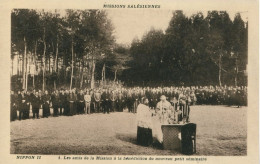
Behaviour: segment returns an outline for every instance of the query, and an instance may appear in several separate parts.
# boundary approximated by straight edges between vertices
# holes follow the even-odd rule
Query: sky
[[[142,9],[106,9],[107,15],[108,13],[108,18],[111,19],[113,26],[114,24],[115,31],[114,29],[114,34],[116,38],[116,42],[120,44],[126,44],[130,45],[133,39],[136,38],[141,39],[143,35],[151,29],[151,28],[158,29],[165,31],[168,26],[174,10]],[[247,21],[248,13],[247,11],[226,11],[229,15],[231,20],[233,20],[235,16],[235,14],[239,12],[241,16],[244,21]],[[196,13],[201,12],[203,13],[204,17],[206,17],[208,11],[187,11],[183,10],[183,13],[188,17],[189,17]],[[60,13],[63,17],[65,14],[65,10],[59,10]],[[51,12],[55,12],[52,10],[48,11]]]
[[[146,10],[142,10],[138,9],[134,10],[116,9],[111,10],[107,9],[108,16],[111,20],[113,24],[115,29],[114,33],[116,38],[116,42],[120,44],[131,44],[132,40],[135,38],[141,39],[144,34],[149,31],[152,27],[155,29],[160,29],[164,31],[165,31],[169,24],[170,20],[172,16],[172,10],[160,10],[156,9]],[[195,14],[199,11],[192,11],[194,12],[188,11],[183,11],[186,16],[190,17],[193,14]],[[241,16],[244,21],[247,21],[247,12],[240,11]],[[235,15],[237,12],[230,11],[226,11],[228,12],[231,19],[232,20],[233,20]],[[207,14],[207,11],[203,12],[204,18]]]

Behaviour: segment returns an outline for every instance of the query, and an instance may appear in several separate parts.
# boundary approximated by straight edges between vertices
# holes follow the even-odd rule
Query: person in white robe
[[[160,98],[161,100],[162,101],[158,102],[156,106],[155,117],[153,117],[153,133],[155,138],[161,143],[163,142],[163,135],[161,127],[162,124],[169,124],[169,112],[171,112],[172,107],[170,103],[170,102],[167,101],[165,96],[163,94]]]
[[[146,98],[144,98],[144,103],[137,106],[137,143],[144,146],[148,146],[152,144],[153,140],[152,133],[152,123],[151,118],[152,114],[148,105],[149,103],[148,99]]]

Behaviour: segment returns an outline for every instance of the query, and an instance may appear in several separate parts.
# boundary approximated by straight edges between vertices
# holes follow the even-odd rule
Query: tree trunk
[[[43,41],[44,46],[43,55],[43,80],[42,78],[43,82],[42,87],[43,93],[45,89],[45,69],[46,65],[45,58],[46,52],[46,48],[45,33],[45,29],[44,27]]]
[[[115,70],[114,75],[114,83],[116,81],[117,77],[117,70]]]
[[[106,67],[104,63],[104,83],[106,86]]]
[[[74,56],[74,52],[73,47],[74,42],[72,38],[72,46],[71,44],[72,48],[72,52],[71,50],[72,57],[72,61],[71,65],[72,69],[71,74],[70,87],[70,91],[72,88],[73,78],[74,64],[74,58],[73,60]]]
[[[92,57],[92,67],[91,80],[91,88],[92,90],[95,86],[95,78],[94,80],[95,76],[94,78],[95,68],[95,64],[94,57]]]
[[[238,71],[238,58],[236,56],[235,62],[236,68],[235,72],[236,70],[235,79],[235,86],[237,86],[237,81],[239,69]]]
[[[55,71],[56,75],[59,75],[57,74],[58,62],[58,49],[59,51],[58,46],[59,46],[58,41],[58,33],[57,35],[56,49],[55,57],[54,66],[54,73]],[[56,91],[56,79],[54,79],[54,88]],[[57,76],[56,77],[57,79]]]
[[[65,53],[63,55],[63,73],[62,71],[63,75],[63,79],[66,86],[67,84],[67,75],[66,71],[67,73],[66,68],[66,58],[65,54],[67,54],[67,51],[65,51]]]
[[[36,70],[35,57],[33,57],[34,68],[33,72],[34,70],[32,77],[33,75],[33,83],[32,86],[33,84],[33,89],[35,89],[35,76]]]
[[[20,76],[20,55],[18,53],[17,58],[17,74],[18,76],[16,77]]]
[[[48,60],[49,58],[48,63],[48,72],[51,73],[51,63],[50,65],[51,61],[51,57],[49,53],[49,57]]]
[[[56,90],[56,81],[54,79],[54,90]]]
[[[80,87],[81,89],[83,85],[84,75],[83,77],[84,64],[84,59],[82,63],[81,74]]]
[[[218,78],[219,82],[219,86],[222,86],[221,78],[222,74],[222,54],[220,54],[219,57],[219,77]]]
[[[58,35],[57,33],[57,37],[56,50],[55,60],[54,67],[54,72],[57,72],[57,67],[58,53],[58,49],[59,51],[58,46],[59,46],[58,41]]]
[[[41,65],[40,63],[41,66],[40,67],[40,72],[44,71],[43,70],[43,58],[39,61],[41,61]]]
[[[105,62],[102,69],[102,84],[105,85],[105,79],[106,81],[105,72],[105,66],[106,68],[105,64]]]
[[[25,61],[27,54],[27,46],[26,37],[24,37],[24,53],[22,61],[23,59],[22,63],[23,63],[22,71],[23,75],[23,87],[21,88],[25,89],[26,85],[25,87],[26,80],[25,78],[26,78],[25,70],[26,64],[25,66]]]
[[[33,88],[35,88],[35,81],[36,67],[37,67],[36,64],[37,48],[37,40],[35,43],[35,48],[33,60],[34,66],[33,80]]]
[[[27,92],[28,88],[28,76],[29,66],[28,62],[29,64],[29,55],[26,55],[26,82],[25,89]]]
[[[101,79],[102,83],[104,80],[104,66],[103,64],[101,75],[102,78]]]

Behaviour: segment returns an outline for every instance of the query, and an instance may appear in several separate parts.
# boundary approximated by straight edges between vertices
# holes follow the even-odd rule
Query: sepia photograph
[[[180,155],[213,156],[247,156],[248,67],[248,11],[207,10],[203,11],[169,10],[82,9],[12,9],[11,13],[10,100],[10,154],[73,155],[157,155],[163,156]]]

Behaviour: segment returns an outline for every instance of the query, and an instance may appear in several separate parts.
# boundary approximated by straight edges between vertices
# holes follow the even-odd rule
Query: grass
[[[82,115],[53,117],[37,119],[33,119],[11,122],[11,154],[70,154],[89,155],[93,154],[98,155],[169,155],[180,154],[180,152],[169,150],[163,150],[156,146],[144,147],[136,144],[136,124],[135,119],[136,115],[131,113],[124,112],[120,113]],[[221,106],[191,106],[191,122],[197,123],[197,151],[196,155],[223,156],[243,156],[247,154],[247,107],[238,108]]]

